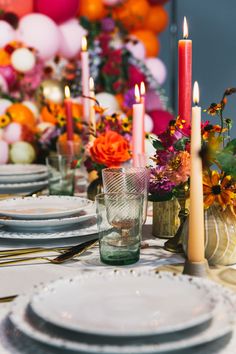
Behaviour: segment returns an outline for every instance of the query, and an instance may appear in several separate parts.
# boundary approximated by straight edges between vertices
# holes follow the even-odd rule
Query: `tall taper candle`
[[[143,151],[145,154],[145,112],[146,114],[145,109],[145,98],[146,92],[145,83],[142,81],[140,85],[140,96],[141,94],[140,100],[143,105],[143,133],[144,133],[143,140]]]
[[[64,100],[66,115],[66,121],[67,139],[69,141],[73,141],[74,136],[73,135],[73,125],[72,108],[72,102],[70,98],[70,91],[69,86],[66,85],[65,88],[65,100]]]
[[[193,99],[195,105],[192,109],[191,139],[191,163],[190,186],[190,199],[189,222],[188,249],[188,258],[189,262],[203,262],[205,257],[204,256],[204,213],[203,194],[202,171],[202,161],[199,154],[201,147],[201,107],[198,106],[199,98],[199,90],[198,83],[194,82]]]
[[[144,149],[143,151],[144,145],[143,141],[144,139],[144,122],[143,109],[144,111],[143,104],[141,102],[139,89],[137,83],[135,86],[135,96],[136,102],[133,106],[133,119],[132,126],[133,124],[132,135],[132,143],[133,163],[133,167],[137,167],[139,163],[138,159],[138,155],[140,155],[144,153]]]
[[[85,36],[82,37],[82,42],[81,49],[82,47],[81,56],[81,64],[82,84],[82,92],[83,96],[89,96],[89,54],[87,50],[87,40]],[[82,97],[84,98],[82,99],[83,105],[83,117],[85,121],[85,122],[89,123],[90,102],[89,98]]]
[[[89,127],[92,134],[89,135],[89,140],[92,141],[94,140],[96,132],[96,119],[94,105],[95,107],[95,100],[92,99],[95,99],[95,94],[94,81],[92,77],[90,77],[89,80],[89,88],[90,106],[89,123]]]
[[[191,120],[192,84],[192,41],[188,39],[188,27],[186,17],[184,17],[183,31],[183,35],[184,39],[179,40],[178,47],[178,113],[181,119],[185,120],[189,125]]]

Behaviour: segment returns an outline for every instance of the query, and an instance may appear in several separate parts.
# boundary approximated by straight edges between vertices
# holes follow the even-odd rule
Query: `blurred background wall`
[[[177,30],[177,38],[173,40],[174,35],[170,32],[176,29],[169,22],[169,29],[161,35],[161,49],[160,56],[167,65],[168,73],[168,78],[165,85],[166,92],[169,97],[172,108],[177,112],[176,94],[173,95],[173,71],[172,73],[173,63],[176,63],[175,74],[177,79],[177,40],[182,37],[182,30],[183,16],[187,17],[189,28],[189,36],[193,41],[193,81],[197,80],[199,82],[201,99],[201,106],[206,109],[210,103],[220,101],[224,91],[228,87],[236,87],[236,0],[172,0],[165,6],[168,10],[170,17],[176,16]],[[232,132],[232,136],[236,136],[236,95],[229,97],[228,104],[225,113],[225,117],[229,117],[234,120]],[[203,117],[204,121],[210,118],[205,112]],[[174,43],[175,48],[173,48],[174,56],[173,61],[171,46]],[[174,92],[177,93],[177,85]]]

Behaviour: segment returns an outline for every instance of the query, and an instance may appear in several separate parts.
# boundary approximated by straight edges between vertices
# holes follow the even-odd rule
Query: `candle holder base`
[[[207,277],[209,270],[208,262],[205,258],[205,260],[201,262],[192,262],[188,260],[186,260],[184,265],[183,274],[200,277]]]

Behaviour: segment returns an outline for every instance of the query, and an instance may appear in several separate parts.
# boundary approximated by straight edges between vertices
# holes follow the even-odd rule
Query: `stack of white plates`
[[[3,194],[31,193],[42,189],[46,187],[48,183],[48,174],[47,167],[43,165],[25,164],[9,164],[5,165],[0,165],[0,193]]]
[[[59,196],[42,196],[38,197],[20,197],[8,199],[0,201],[0,225],[3,225],[0,229],[0,238],[19,240],[47,240],[73,237],[89,235],[97,233],[96,218],[93,202],[87,199],[79,197]]]
[[[30,339],[30,352],[41,353],[40,348],[49,353],[61,352],[66,353],[108,353],[118,354],[177,353],[215,353],[230,340],[233,325],[232,321],[236,313],[234,295],[223,287],[209,281],[181,275],[173,275],[169,273],[160,273],[122,270],[102,273],[98,272],[83,273],[75,277],[67,279],[61,279],[40,287],[30,295],[23,295],[15,300],[8,316],[8,332],[11,341],[26,347],[26,341]]]

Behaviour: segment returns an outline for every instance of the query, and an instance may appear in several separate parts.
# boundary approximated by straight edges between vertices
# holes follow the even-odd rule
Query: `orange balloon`
[[[7,66],[11,64],[11,58],[9,54],[2,48],[0,48],[0,66]]]
[[[157,6],[152,6],[148,14],[145,26],[145,29],[148,29],[154,32],[159,33],[161,32],[167,27],[168,23],[168,14],[164,7],[156,5]]]
[[[22,124],[29,128],[30,130],[34,130],[36,125],[35,118],[33,114],[29,108],[20,103],[15,103],[8,107],[8,108],[6,112],[9,114],[13,122],[18,122],[16,123]]]
[[[66,142],[67,140],[67,132],[66,132],[62,134],[61,134],[58,139],[59,142],[62,143]],[[73,140],[76,142],[81,142],[82,144],[82,141],[79,135],[75,133],[73,135]]]
[[[154,57],[158,55],[160,48],[160,43],[157,36],[151,31],[149,30],[135,30],[137,31],[133,31],[130,33],[134,36],[144,44],[146,51],[146,56],[149,57]]]
[[[0,0],[0,8],[5,11],[8,12],[13,12],[19,16],[20,17],[33,12],[33,0],[7,0],[9,1],[4,0]]]
[[[102,0],[82,0],[80,1],[79,12],[79,16],[83,16],[88,18],[90,21],[94,21],[102,19],[106,14],[107,11],[104,5]]]
[[[113,11],[114,18],[118,20],[123,24],[126,29],[131,30],[142,28],[145,25],[148,14],[151,8],[147,0],[128,0],[124,2],[119,6],[115,7]]]

